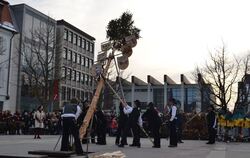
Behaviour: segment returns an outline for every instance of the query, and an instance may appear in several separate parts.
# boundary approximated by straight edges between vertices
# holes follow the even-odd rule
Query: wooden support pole
[[[86,130],[93,115],[96,109],[96,105],[97,105],[100,94],[102,89],[104,85],[104,78],[102,77],[105,77],[109,68],[111,62],[113,58],[114,50],[113,50],[112,54],[108,58],[108,60],[105,68],[103,72],[103,76],[101,75],[96,89],[95,93],[93,97],[90,105],[86,115],[81,126],[79,130],[80,139],[81,141],[86,133]]]

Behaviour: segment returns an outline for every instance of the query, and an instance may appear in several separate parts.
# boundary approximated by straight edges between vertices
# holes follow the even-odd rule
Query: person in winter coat
[[[41,104],[37,109],[37,110],[34,114],[35,125],[34,138],[35,139],[41,139],[40,135],[44,127],[44,123],[46,116],[45,112],[43,111],[43,107]]]

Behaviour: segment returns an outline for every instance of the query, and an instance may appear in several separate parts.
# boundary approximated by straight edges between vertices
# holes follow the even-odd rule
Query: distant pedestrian
[[[216,126],[217,124],[216,115],[214,111],[214,108],[211,104],[208,108],[208,113],[206,118],[207,120],[207,125],[208,129],[209,141],[205,144],[213,144],[215,143],[216,133]]]
[[[41,134],[43,129],[44,129],[44,123],[46,116],[44,110],[43,112],[43,107],[41,104],[37,109],[34,114],[35,126],[34,135],[34,139],[41,139],[40,134]]]
[[[169,111],[170,117],[170,121],[169,119],[170,123],[170,143],[168,147],[177,147],[177,139],[176,124],[177,118],[176,113],[177,111],[176,102],[174,98],[170,98],[172,99],[169,99],[169,103],[170,113]]]

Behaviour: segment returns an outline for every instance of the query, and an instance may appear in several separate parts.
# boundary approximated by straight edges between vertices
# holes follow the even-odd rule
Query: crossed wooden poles
[[[110,66],[111,62],[114,58],[114,53],[115,49],[113,49],[111,55],[109,55],[106,66],[103,71],[102,75],[100,75],[96,90],[90,105],[86,115],[81,126],[79,130],[80,139],[81,141],[84,137],[86,133],[88,125],[89,125],[90,121],[91,120],[96,108],[97,103],[101,93],[103,87],[105,82],[106,81],[106,82],[114,93],[116,95],[123,105],[124,106],[126,106],[125,102],[123,101],[112,87],[109,83],[105,80],[105,78],[107,74],[107,72]],[[141,129],[144,133],[149,139],[152,143],[153,143],[152,139],[149,136],[145,130],[141,127]]]

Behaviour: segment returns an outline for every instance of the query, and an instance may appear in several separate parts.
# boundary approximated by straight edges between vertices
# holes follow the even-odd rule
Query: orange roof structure
[[[9,5],[9,3],[8,2],[4,0],[0,0],[0,27],[7,29],[11,31],[16,31],[15,27],[14,26],[13,21],[10,10]]]

